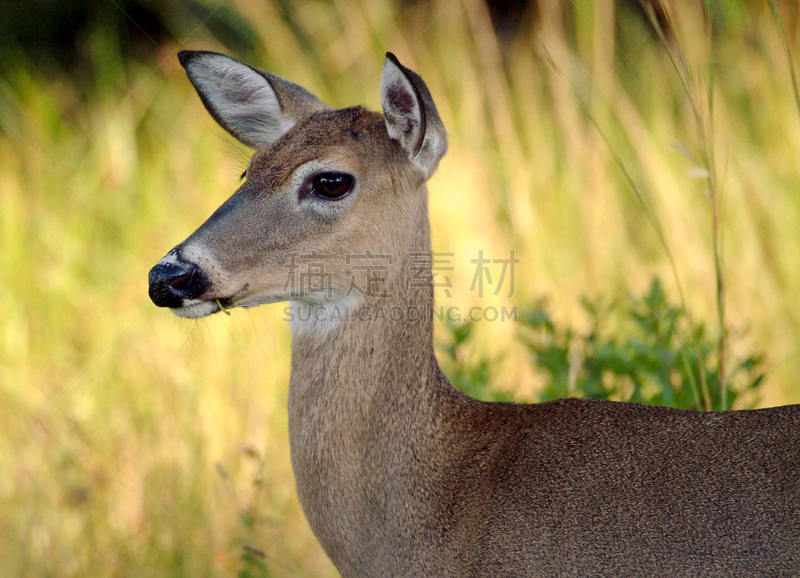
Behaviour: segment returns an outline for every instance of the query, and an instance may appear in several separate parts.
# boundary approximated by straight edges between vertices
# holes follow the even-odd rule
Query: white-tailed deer
[[[431,253],[426,184],[447,149],[447,134],[427,88],[420,77],[387,54],[381,85],[383,115],[357,107],[333,110],[301,87],[217,53],[184,51],[178,57],[209,112],[232,135],[256,150],[240,188],[198,229],[150,270],[151,300],[181,316],[199,318],[226,309],[290,300],[293,314],[291,376],[288,407],[291,453],[299,497],[311,527],[343,576],[800,576],[800,406],[720,413],[703,413],[631,404],[571,399],[532,405],[479,402],[460,393],[447,381],[435,359],[432,338],[432,281],[420,257]],[[386,266],[369,280],[370,291],[352,291],[353,278],[362,280],[358,256],[384,256]],[[310,255],[323,283],[310,283],[301,257]],[[405,312],[400,315],[371,315],[377,309]]]

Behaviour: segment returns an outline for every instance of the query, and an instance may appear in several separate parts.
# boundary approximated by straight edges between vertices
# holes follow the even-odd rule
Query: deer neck
[[[409,253],[431,254],[427,207],[427,191],[422,191],[412,240],[396,256],[386,288],[392,297],[365,296],[359,307],[350,312],[349,320],[316,332],[292,330],[292,368],[289,397],[289,425],[291,454],[300,499],[310,524],[332,558],[348,544],[362,544],[389,531],[374,510],[384,511],[412,485],[407,477],[423,462],[432,461],[433,444],[425,444],[436,430],[438,399],[451,387],[442,376],[434,356],[431,312],[433,304],[432,289],[429,282],[418,291],[418,277],[431,279],[414,273]],[[420,310],[419,319],[391,320],[389,310]],[[380,307],[386,312],[385,319],[374,314]]]

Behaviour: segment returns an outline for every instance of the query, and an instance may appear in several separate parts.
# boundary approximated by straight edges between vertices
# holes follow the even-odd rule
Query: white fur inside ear
[[[246,145],[256,148],[275,141],[294,125],[294,121],[283,115],[276,95],[268,81],[254,70],[235,60],[221,55],[203,55],[190,62],[187,71],[192,82],[210,106],[216,113],[221,124]]]
[[[383,71],[381,82],[381,95],[386,127],[389,135],[393,139],[398,140],[408,154],[411,160],[418,151],[423,129],[422,124],[423,120],[421,106],[414,88],[410,81],[401,69],[391,60],[387,58]]]

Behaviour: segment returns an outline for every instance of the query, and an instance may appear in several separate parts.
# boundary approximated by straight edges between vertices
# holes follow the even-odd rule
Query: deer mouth
[[[223,298],[205,297],[201,299],[184,300],[179,307],[170,307],[171,312],[180,317],[197,319],[211,315],[218,312],[236,308],[251,308],[261,305],[291,300],[290,296],[282,293],[274,294],[261,294],[248,292],[249,285],[245,284],[243,288],[228,297]]]
[[[230,308],[234,307],[233,303],[234,299],[232,297],[228,298],[212,299],[197,300],[186,302],[182,306],[169,309],[177,316],[186,318],[197,319],[205,317],[221,311],[226,311]]]

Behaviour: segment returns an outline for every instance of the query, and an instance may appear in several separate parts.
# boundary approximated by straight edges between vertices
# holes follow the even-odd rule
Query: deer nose
[[[208,280],[198,266],[192,263],[186,263],[176,259],[163,260],[158,263],[149,271],[149,295],[154,304],[160,307],[178,308],[183,306],[184,301],[194,299],[203,293],[209,286]]]

